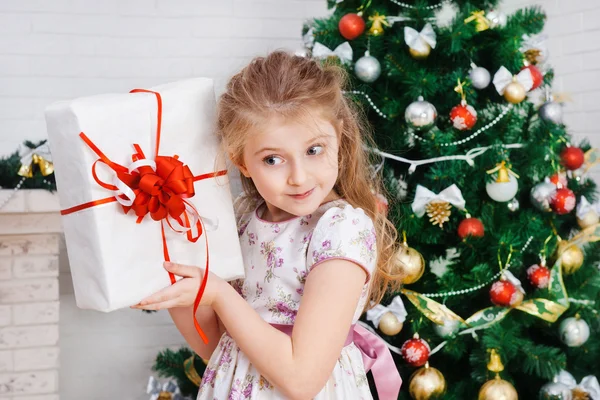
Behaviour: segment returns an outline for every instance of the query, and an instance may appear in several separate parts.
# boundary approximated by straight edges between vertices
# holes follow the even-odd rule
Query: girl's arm
[[[292,399],[311,399],[323,388],[331,374],[345,342],[366,278],[366,271],[353,262],[340,259],[332,259],[321,263],[309,274],[304,287],[304,292],[291,337],[271,326],[229,285],[221,284],[212,306],[228,332],[242,351],[261,374],[287,396]]]
[[[206,360],[209,359],[216,347],[224,331],[216,314],[212,307],[208,306],[199,306],[196,315],[199,324],[208,338],[208,344],[205,344],[197,332],[193,323],[192,318],[193,306],[181,307],[169,308],[169,313],[177,328],[191,348],[202,358]]]

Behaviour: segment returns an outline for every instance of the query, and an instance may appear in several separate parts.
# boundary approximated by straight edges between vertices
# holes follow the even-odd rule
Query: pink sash
[[[365,372],[371,370],[380,400],[397,400],[399,393],[402,381],[391,354],[384,341],[362,326],[358,325],[352,325],[345,342],[344,347],[352,343],[360,350],[362,356]],[[293,325],[271,324],[273,327],[290,336],[292,335]]]

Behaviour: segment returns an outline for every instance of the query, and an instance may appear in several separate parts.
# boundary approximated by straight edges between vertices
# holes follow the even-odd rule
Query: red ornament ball
[[[543,76],[539,69],[534,65],[529,65],[522,68],[522,70],[527,68],[530,72],[533,80],[533,85],[531,89],[532,90],[533,90],[539,87],[543,82]]]
[[[459,130],[468,130],[472,128],[475,124],[477,120],[477,112],[472,106],[465,104],[455,106],[450,113],[450,118],[452,122],[454,127]]]
[[[514,285],[510,281],[506,280],[500,280],[493,284],[490,290],[490,300],[496,305],[506,307],[514,307],[518,305],[522,302],[523,298],[523,293]]]
[[[527,270],[527,276],[530,282],[534,287],[542,289],[548,287],[550,278],[550,270],[546,266],[534,264],[530,266]]]
[[[567,177],[566,174],[562,173],[556,173],[550,177],[550,182],[551,182],[557,186],[560,184],[562,188],[563,187],[567,187],[568,183]]]
[[[466,218],[460,222],[458,229],[458,234],[461,239],[464,239],[469,236],[478,237],[484,237],[484,225],[479,219],[475,218]]]
[[[401,353],[405,361],[410,365],[415,367],[419,367],[424,365],[428,360],[430,352],[430,347],[426,341],[417,337],[408,340],[402,345],[401,349]]]
[[[365,28],[365,22],[362,17],[355,13],[351,13],[345,15],[340,19],[338,27],[341,35],[348,40],[352,40],[357,38],[364,32]]]
[[[387,216],[388,213],[389,203],[387,199],[383,194],[377,193],[376,196],[376,200],[378,212],[382,213]]]
[[[583,164],[585,159],[583,150],[577,147],[568,146],[561,152],[560,156],[562,165],[564,165],[567,169],[571,170],[575,170],[580,168]]]
[[[552,197],[550,203],[550,205],[553,211],[560,215],[568,214],[575,208],[576,204],[576,198],[574,192],[567,188],[558,188]]]

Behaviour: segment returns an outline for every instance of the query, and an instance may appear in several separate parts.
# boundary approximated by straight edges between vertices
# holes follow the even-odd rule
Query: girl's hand
[[[166,309],[177,307],[187,307],[193,305],[199,289],[205,271],[199,267],[187,266],[168,262],[164,262],[164,269],[182,278],[175,283],[142,300],[139,304],[130,307],[137,309],[153,310]],[[224,281],[216,275],[209,273],[208,280],[199,305],[211,306],[219,292],[219,287]]]

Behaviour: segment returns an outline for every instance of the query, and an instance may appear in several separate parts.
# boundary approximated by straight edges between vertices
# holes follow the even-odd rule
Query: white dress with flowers
[[[308,275],[313,268],[325,260],[339,258],[352,261],[361,266],[370,276],[376,265],[375,231],[371,219],[360,209],[355,209],[342,199],[323,204],[312,214],[276,223],[260,219],[266,205],[262,202],[256,207],[249,208],[247,199],[242,197],[235,201],[239,235],[245,266],[245,278],[231,283],[264,320],[273,324],[293,325],[303,293],[304,284]],[[286,399],[281,393],[259,373],[229,335],[225,332],[211,357],[204,374],[197,399],[207,400],[270,399]],[[333,371],[325,386],[315,398],[316,400],[329,399],[351,400],[372,399],[363,364],[361,351],[352,343],[344,347]],[[353,317],[353,324],[357,321],[367,301],[368,278]],[[314,327],[317,333],[320,327]]]

